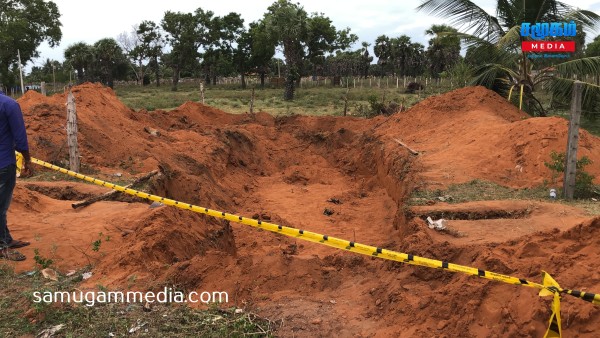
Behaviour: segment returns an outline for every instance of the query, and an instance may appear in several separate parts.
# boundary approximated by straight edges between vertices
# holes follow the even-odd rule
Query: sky
[[[159,24],[166,11],[183,12],[192,12],[198,8],[213,11],[218,17],[233,12],[240,13],[246,24],[260,19],[274,0],[221,0],[217,1],[195,0],[104,0],[100,1],[78,0],[52,0],[58,6],[61,18],[63,36],[59,46],[51,49],[45,42],[39,47],[40,57],[27,63],[27,69],[34,65],[41,66],[46,59],[64,61],[63,50],[72,44],[81,41],[92,44],[103,38],[116,38],[120,33],[131,32],[134,26],[144,20],[151,20]],[[337,29],[350,27],[352,32],[360,37],[354,48],[359,48],[361,40],[372,44],[378,36],[383,34],[394,37],[405,34],[411,37],[413,41],[419,42],[427,46],[428,39],[423,32],[433,24],[445,23],[445,19],[431,16],[414,10],[422,1],[399,0],[298,0],[307,12],[321,12],[330,18]],[[600,0],[562,0],[568,4],[600,13]],[[475,0],[474,2],[489,13],[494,14],[495,0]]]

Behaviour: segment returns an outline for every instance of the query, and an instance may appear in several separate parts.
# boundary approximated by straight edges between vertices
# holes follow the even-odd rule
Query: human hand
[[[25,178],[33,176],[33,170],[31,167],[31,162],[29,161],[23,161],[23,166],[21,170],[20,177]]]

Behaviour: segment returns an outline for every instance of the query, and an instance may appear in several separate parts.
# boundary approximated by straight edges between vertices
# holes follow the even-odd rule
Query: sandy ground
[[[550,272],[563,287],[600,292],[600,272],[595,265],[600,259],[600,219],[589,217],[583,210],[548,201],[495,201],[411,207],[405,203],[413,188],[436,188],[480,178],[513,188],[534,187],[552,176],[544,164],[552,150],[563,151],[566,142],[567,122],[557,118],[528,118],[500,97],[484,88],[465,88],[425,100],[407,112],[368,120],[352,118],[295,116],[274,118],[265,113],[232,115],[191,101],[172,111],[134,111],[124,106],[110,89],[89,83],[73,88],[77,103],[83,171],[105,180],[130,179],[160,167],[162,174],[147,185],[148,191],[177,200],[291,226],[367,244],[490,270],[539,282],[542,269]],[[168,207],[149,208],[149,203],[128,199],[99,202],[79,210],[70,208],[73,202],[107,190],[80,182],[19,180],[8,221],[15,237],[32,241],[32,245],[22,250],[30,259],[14,265],[19,272],[34,268],[33,249],[54,260],[61,273],[92,263],[94,276],[83,287],[158,289],[167,285],[191,291],[222,290],[230,293],[230,304],[283,323],[277,334],[284,336],[428,337],[500,337],[541,336],[545,332],[550,300],[538,297],[535,289],[514,286],[436,270],[409,266],[345,252]],[[65,94],[46,98],[30,90],[21,100],[34,157],[66,166]],[[600,330],[600,308],[573,298],[563,298],[563,329],[566,336],[595,337]],[[594,160],[588,171],[600,177],[600,139],[582,131],[580,153]],[[432,214],[451,215],[448,224],[452,232],[431,231],[422,218]],[[40,170],[42,179],[61,179],[61,174]],[[397,140],[420,152],[418,156],[411,155]],[[103,239],[99,252],[92,251],[92,241]],[[157,129],[161,135],[152,137],[143,128]]]

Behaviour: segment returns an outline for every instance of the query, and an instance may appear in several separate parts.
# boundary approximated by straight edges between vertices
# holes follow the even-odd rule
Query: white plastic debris
[[[556,193],[556,189],[550,189],[549,197],[552,199],[556,199],[557,195]]]
[[[54,337],[55,334],[62,329],[65,325],[66,324],[59,324],[61,325],[57,325],[51,328],[45,329],[38,334],[37,337],[38,338],[49,338]]]
[[[162,206],[165,204],[158,202],[155,201],[148,207],[152,209],[157,208]]]
[[[128,332],[131,334],[134,333],[146,325],[147,325],[147,322],[141,323],[138,319],[138,325],[134,326],[135,327],[130,328]]]
[[[44,278],[49,279],[54,281],[58,281],[58,274],[55,270],[48,268],[44,269],[41,272]]]
[[[85,280],[86,280],[92,277],[92,272],[87,272],[82,274],[82,279]]]
[[[428,225],[430,229],[441,230],[442,230],[446,229],[447,225],[447,221],[443,219],[438,219],[440,220],[433,221],[431,217],[427,217],[427,219]]]

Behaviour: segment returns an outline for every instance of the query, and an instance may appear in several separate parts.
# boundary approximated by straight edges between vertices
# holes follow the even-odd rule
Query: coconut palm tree
[[[590,11],[580,10],[559,1],[539,0],[498,0],[496,6],[496,16],[491,15],[471,1],[465,0],[424,0],[417,9],[438,16],[450,19],[450,24],[459,28],[460,33],[453,33],[461,38],[468,48],[468,55],[480,64],[475,70],[474,84],[486,86],[505,96],[512,87],[523,85],[525,94],[524,101],[526,110],[545,117],[546,111],[535,95],[536,89],[546,83],[552,92],[554,100],[569,100],[573,82],[578,78],[582,80],[586,75],[596,75],[600,73],[600,57],[573,58],[567,61],[548,65],[548,60],[541,59],[531,60],[521,49],[521,42],[529,39],[520,35],[521,23],[550,22],[577,22],[579,42],[584,34],[591,31],[600,21],[600,16]],[[590,107],[595,104],[594,99],[600,90],[592,84],[584,82],[584,107]]]

